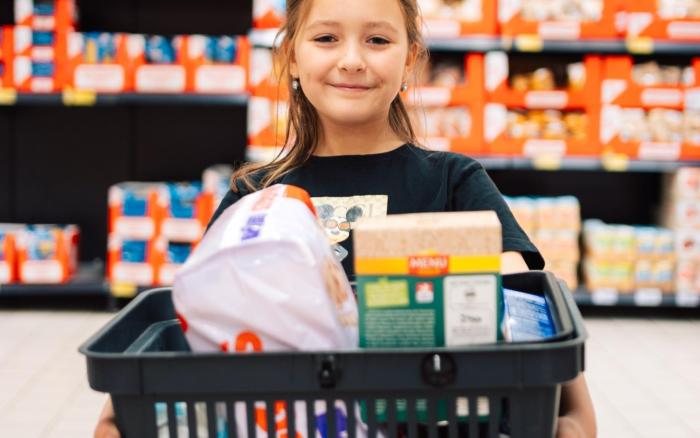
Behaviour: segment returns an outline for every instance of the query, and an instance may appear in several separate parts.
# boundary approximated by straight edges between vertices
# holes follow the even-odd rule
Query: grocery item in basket
[[[357,343],[357,310],[352,291],[340,265],[336,262],[325,234],[317,222],[313,205],[306,192],[294,186],[276,185],[246,196],[223,212],[176,275],[173,293],[175,307],[186,323],[186,336],[194,351],[224,351],[228,352],[338,349],[355,347]]]
[[[554,324],[546,300],[543,296],[522,292],[504,288],[503,293],[504,308],[503,327],[504,337],[507,342],[519,342],[538,341],[547,339],[553,336],[556,332]]]
[[[451,346],[496,342],[498,335],[498,324],[500,309],[500,283],[501,225],[495,212],[445,212],[398,215],[392,215],[382,218],[364,218],[357,222],[354,237],[358,300],[360,305],[360,347],[418,347]]]

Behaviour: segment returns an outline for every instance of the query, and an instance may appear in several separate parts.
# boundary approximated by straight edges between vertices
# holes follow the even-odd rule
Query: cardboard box
[[[252,95],[273,100],[278,100],[289,101],[289,91],[286,78],[280,78],[281,68],[278,61],[273,54],[272,49],[255,47],[251,49],[249,74],[250,88]]]
[[[214,193],[202,192],[202,183],[168,183],[159,192],[158,205],[164,210],[161,215],[160,236],[171,242],[185,242],[192,243],[200,240],[214,212]]]
[[[562,40],[574,40],[590,38],[615,38],[619,33],[616,24],[616,14],[622,9],[623,3],[618,0],[608,0],[602,1],[584,0],[577,2],[580,9],[575,15],[583,15],[579,18],[572,16],[562,16],[553,12],[571,11],[572,8],[556,7],[558,2],[549,2],[545,3],[535,0],[503,0],[498,2],[498,18],[502,35],[509,37],[516,37],[526,35],[533,35],[543,39]],[[566,2],[571,6],[571,2]]]
[[[423,0],[418,2],[423,16],[424,35],[431,38],[456,38],[460,36],[477,34],[482,35],[495,35],[497,31],[497,9],[496,0],[463,0],[459,1],[431,0]]]
[[[5,88],[14,88],[14,77],[13,73],[14,69],[14,50],[13,27],[9,26],[0,26],[0,89]]]
[[[25,229],[18,233],[16,244],[17,252],[17,260],[18,278],[20,282],[28,284],[50,284],[67,282],[77,270],[79,231],[77,226],[73,225],[64,226],[50,225],[28,225]]]
[[[163,246],[158,244],[155,238],[149,241],[125,239],[113,234],[108,237],[107,280],[115,284],[127,284],[141,286],[152,286],[158,284],[158,276],[159,268],[163,265],[165,258]]]
[[[160,231],[164,207],[161,203],[161,194],[168,190],[162,183],[149,183],[128,182],[115,185],[109,188],[108,203],[109,213],[108,230],[109,234],[118,236],[125,239],[149,241],[160,235]]]
[[[68,37],[68,80],[68,84],[75,89],[86,90],[91,90],[102,93],[117,93],[129,91],[133,91],[133,83],[134,55],[130,54],[129,45],[130,36],[123,34],[101,33],[85,33],[71,32]]]
[[[191,35],[186,37],[187,41],[187,90],[200,93],[225,93],[232,94],[245,92],[247,88],[247,74],[249,63],[250,45],[246,37],[235,37],[227,36],[215,37],[200,35]]]
[[[25,26],[42,31],[54,31],[58,29],[72,27],[75,22],[76,13],[74,0],[14,0],[15,23],[21,26]]]
[[[662,84],[646,86],[637,82],[633,77],[634,61],[632,57],[628,55],[609,56],[604,59],[603,78],[601,84],[601,100],[604,105],[617,105],[622,107],[643,108],[647,109],[654,108],[668,108],[681,110],[687,107],[691,108],[698,105],[695,101],[700,95],[698,91],[700,87],[700,58],[692,58],[691,67],[695,78],[692,84],[678,84],[674,85]]]
[[[600,78],[603,61],[601,57],[596,55],[586,55],[579,64],[569,66],[569,76],[571,80],[567,87],[554,88],[553,78],[550,77],[551,85],[538,90],[531,89],[523,90],[516,89],[511,86],[510,61],[506,52],[488,52],[485,59],[485,79],[487,98],[489,102],[500,103],[510,107],[541,109],[581,109],[599,106],[599,96]],[[537,71],[553,74],[546,68],[541,68]]]
[[[360,347],[416,347],[455,346],[496,341],[501,313],[500,258],[502,248],[501,225],[495,212],[452,212],[399,215],[359,220],[354,231],[355,264],[360,315]]]
[[[692,17],[683,12],[685,8],[677,6],[677,2],[661,2],[657,0],[626,0],[626,37],[631,38],[647,38],[688,41],[700,41],[700,16]]]
[[[253,0],[253,27],[257,29],[275,29],[282,26],[286,18],[286,0]]]

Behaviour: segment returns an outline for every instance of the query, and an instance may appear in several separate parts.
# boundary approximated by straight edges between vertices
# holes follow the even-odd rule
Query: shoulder
[[[449,180],[457,182],[467,179],[474,174],[480,172],[484,171],[483,165],[475,159],[460,153],[441,151],[435,151],[412,145],[410,145],[407,152],[432,168],[440,168]]]

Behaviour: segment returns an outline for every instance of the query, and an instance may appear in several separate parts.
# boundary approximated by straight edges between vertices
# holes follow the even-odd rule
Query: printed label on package
[[[479,343],[495,342],[496,332],[497,319],[494,293],[497,288],[497,281],[494,275],[465,275],[463,276],[449,276],[444,278],[444,302],[445,346],[455,346]]]
[[[0,284],[4,283],[8,283],[10,280],[10,268],[8,263],[4,262],[0,262]]]
[[[81,64],[76,68],[74,79],[76,89],[85,89],[108,93],[111,92],[120,92],[124,90],[125,84],[125,72],[123,67],[118,65],[103,65]]]
[[[568,96],[566,91],[530,91],[525,96],[525,105],[529,108],[542,108],[553,109],[564,108],[568,102]]]
[[[29,283],[40,284],[43,283],[57,283],[63,281],[63,268],[60,262],[56,260],[36,260],[34,261],[27,261],[22,264],[20,275],[23,283]]]
[[[580,37],[581,29],[581,25],[577,22],[570,21],[568,22],[542,22],[539,24],[538,31],[539,35],[544,39],[577,39]]]
[[[245,87],[245,71],[242,67],[233,65],[206,65],[198,68],[195,77],[195,91],[201,92],[218,93],[239,93],[244,91]]]
[[[683,93],[677,89],[644,89],[641,94],[641,100],[643,105],[650,106],[674,106],[681,105],[683,101]]]

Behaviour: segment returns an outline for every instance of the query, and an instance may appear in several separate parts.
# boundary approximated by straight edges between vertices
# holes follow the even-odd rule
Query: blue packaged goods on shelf
[[[192,244],[188,243],[168,242],[167,257],[166,259],[168,263],[179,264],[183,264],[188,258],[192,251]]]
[[[109,190],[109,233],[119,236],[124,239],[133,240],[150,240],[157,236],[159,231],[159,216],[158,212],[160,209],[158,200],[162,192],[167,189],[163,183],[149,183],[127,182],[112,186]]]
[[[147,63],[152,64],[171,64],[175,63],[177,59],[173,39],[168,37],[154,35],[146,38],[145,49],[145,55]]]
[[[33,9],[33,14],[40,16],[51,16],[55,14],[56,10],[55,0],[34,0]]]
[[[221,37],[208,37],[204,55],[205,57],[205,62],[212,63],[225,63],[229,64],[235,62],[237,55],[237,46],[235,37],[223,36]]]
[[[193,218],[195,214],[195,203],[202,190],[202,184],[198,182],[191,183],[172,183],[168,184],[169,200],[169,214],[175,218]]]
[[[122,242],[121,253],[121,260],[125,262],[132,263],[145,263],[147,260],[147,242],[143,241],[126,240]]]
[[[548,339],[556,333],[555,327],[545,297],[504,288],[503,293],[504,312],[503,329],[506,341],[513,342],[540,341]]]
[[[51,62],[32,62],[32,77],[43,77],[50,78],[54,75],[56,68],[55,63]]]
[[[85,63],[92,64],[110,63],[115,61],[117,48],[116,47],[115,35],[108,33],[89,32],[83,35],[84,38],[83,53]]]
[[[43,226],[35,226],[29,225],[25,231],[25,242],[27,250],[28,260],[50,260],[56,257],[56,248],[57,244],[56,240],[55,229]]]
[[[27,225],[24,229],[18,232],[17,243],[17,253],[19,280],[24,283],[62,283],[68,281],[77,269],[79,231],[76,225]]]
[[[40,31],[34,30],[32,33],[32,44],[36,46],[49,46],[54,44],[56,39],[55,33],[51,31]]]

